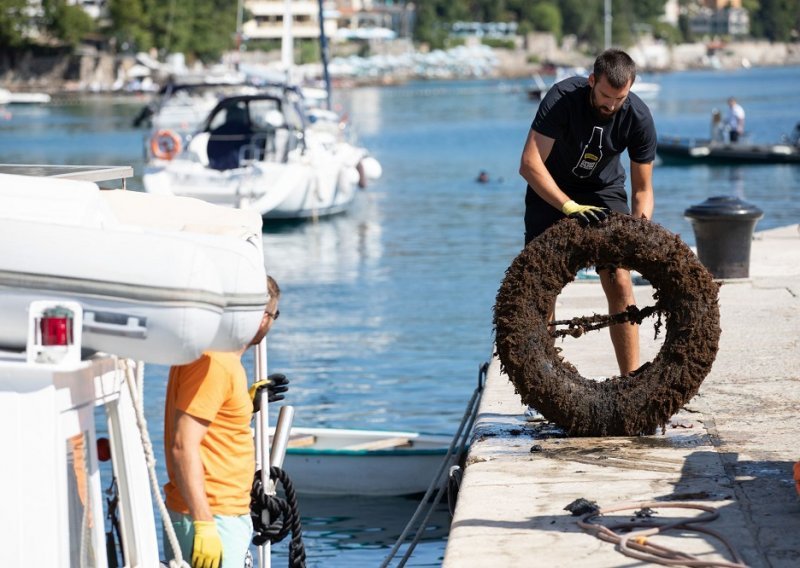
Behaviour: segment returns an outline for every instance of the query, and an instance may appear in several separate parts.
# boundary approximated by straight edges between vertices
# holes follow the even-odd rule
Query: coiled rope
[[[400,568],[405,565],[422,536],[431,516],[447,490],[447,484],[442,483],[443,472],[449,471],[451,463],[458,463],[461,457],[466,451],[467,441],[476,418],[480,400],[484,387],[489,364],[485,362],[479,367],[478,384],[469,401],[462,419],[437,472],[420,502],[414,514],[407,524],[391,550],[379,568],[387,568],[394,558],[421,514],[434,490],[438,485],[439,489],[433,502],[429,504],[427,513],[416,530],[415,535],[404,555],[396,567]]]
[[[161,494],[156,472],[154,451],[147,427],[143,404],[144,363],[140,362],[136,363],[128,359],[123,359],[117,361],[125,374],[125,378],[135,413],[136,420],[142,444],[148,471],[152,494],[157,504],[162,520],[174,557],[169,563],[169,568],[190,568],[189,564],[183,559],[177,537]]]
[[[626,556],[644,561],[667,566],[678,566],[712,568],[748,568],[732,545],[721,533],[700,524],[713,521],[720,516],[716,508],[704,505],[685,503],[648,502],[650,503],[628,504],[611,508],[597,509],[583,515],[577,523],[581,528],[600,539],[617,545],[617,549]],[[715,561],[653,543],[648,538],[671,530],[675,530],[707,534],[721,542],[733,558],[733,562],[725,561]],[[660,521],[653,518],[654,509],[664,508],[693,509],[704,511],[701,515],[691,518],[679,518],[672,521]],[[605,525],[591,522],[595,517],[632,509],[638,509],[634,514],[636,519]]]
[[[285,499],[265,493],[261,478],[261,469],[255,473],[251,494],[251,502],[250,509],[254,535],[251,542],[257,546],[261,546],[268,541],[273,544],[280,542],[291,532],[292,536],[289,548],[289,566],[293,568],[305,568],[306,555],[302,538],[302,530],[296,494],[291,481],[287,473],[279,467],[272,466],[269,471],[271,481],[279,481],[283,484]]]

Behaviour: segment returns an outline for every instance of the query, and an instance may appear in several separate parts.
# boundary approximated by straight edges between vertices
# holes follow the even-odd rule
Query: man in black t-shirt
[[[597,57],[590,77],[575,77],[559,82],[549,89],[536,114],[521,157],[520,173],[527,183],[525,223],[527,243],[565,216],[576,217],[582,224],[601,221],[609,210],[651,219],[654,206],[652,171],[656,150],[656,134],[653,119],[647,106],[630,90],[635,79],[635,63],[624,51],[610,48]],[[627,374],[639,367],[638,325],[611,325],[610,333],[621,375]],[[629,271],[602,269],[598,271],[608,301],[609,313],[619,313],[635,303]],[[631,208],[629,208],[625,186],[626,177],[619,155],[627,149],[630,159],[631,185]]]

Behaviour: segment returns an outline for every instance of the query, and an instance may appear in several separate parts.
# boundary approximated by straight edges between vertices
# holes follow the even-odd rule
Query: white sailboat
[[[339,134],[338,120],[334,129],[326,128],[331,113],[324,114],[310,108],[302,90],[292,83],[291,38],[291,11],[287,7],[282,52],[286,83],[263,86],[261,92],[224,98],[209,114],[202,127],[183,148],[179,140],[165,133],[166,153],[148,163],[143,176],[145,190],[149,193],[195,197],[220,205],[256,210],[264,219],[308,219],[339,213],[347,209],[354,199],[359,188],[381,175],[380,165],[364,148],[353,145]]]

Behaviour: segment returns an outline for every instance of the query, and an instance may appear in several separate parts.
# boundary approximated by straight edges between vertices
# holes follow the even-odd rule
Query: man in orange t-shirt
[[[246,348],[238,352],[206,352],[197,361],[170,369],[165,406],[164,444],[169,481],[165,486],[166,502],[184,558],[195,568],[242,568],[253,532],[249,511],[251,487],[255,468],[254,445],[250,425],[253,412],[253,401],[249,392],[246,373],[240,359]],[[280,291],[275,280],[268,276],[269,300],[258,330],[250,345],[260,343],[280,313],[277,308]],[[165,537],[165,552],[169,556],[169,546]]]

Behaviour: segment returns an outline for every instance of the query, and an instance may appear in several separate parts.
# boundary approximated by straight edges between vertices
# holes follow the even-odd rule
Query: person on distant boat
[[[575,218],[582,226],[602,222],[609,210],[651,220],[654,208],[652,175],[656,149],[656,131],[652,115],[646,104],[630,90],[636,77],[636,67],[629,55],[618,49],[608,49],[598,56],[589,77],[576,76],[556,83],[548,92],[538,109],[522,153],[519,173],[527,181],[525,220],[525,245],[564,217]],[[621,268],[598,267],[598,273],[607,299],[609,313],[618,313],[635,304],[630,272]],[[625,324],[610,326],[611,338],[621,375],[626,375],[639,367],[639,334],[637,325]],[[626,176],[619,155],[627,149],[630,158],[631,204],[629,208],[625,186]],[[555,307],[554,300],[550,312],[553,319]]]
[[[725,126],[722,121],[722,114],[720,110],[715,107],[712,112],[710,131],[710,136],[711,142],[717,143],[721,143],[725,142]]]
[[[255,469],[254,446],[250,425],[253,414],[257,383],[248,391],[247,375],[241,361],[245,348],[238,352],[206,352],[195,362],[170,368],[165,405],[164,439],[166,463],[169,481],[164,487],[170,519],[177,535],[183,557],[194,568],[239,568],[243,567],[252,536],[252,523],[250,515],[250,493]],[[267,277],[269,299],[257,332],[249,345],[257,345],[264,338],[279,315],[278,305],[280,290],[274,279]],[[268,402],[282,400],[288,383],[284,375],[268,376]],[[165,554],[174,559],[165,530],[164,539]]]
[[[738,104],[734,97],[729,97],[728,102],[729,110],[725,121],[729,134],[729,140],[732,144],[738,142],[744,132],[745,116],[745,112],[742,106]]]

